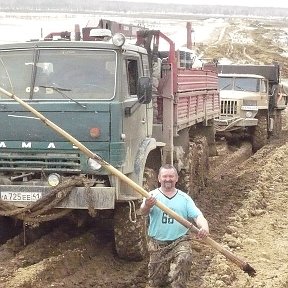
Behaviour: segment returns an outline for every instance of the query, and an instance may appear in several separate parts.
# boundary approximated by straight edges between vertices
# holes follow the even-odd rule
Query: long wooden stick
[[[51,121],[45,117],[39,112],[15,95],[11,93],[0,87],[0,92],[15,100],[16,101],[40,119],[44,124],[48,126],[68,140],[81,150],[86,156],[97,161],[100,164],[107,170],[120,179],[126,183],[136,191],[146,198],[150,196],[148,192],[121,172],[108,163],[99,156],[90,150],[80,142],[64,130]],[[223,247],[211,238],[207,237],[201,241],[209,245],[224,255],[228,259],[234,263],[250,276],[255,276],[256,272],[254,268],[249,265],[246,261],[241,259],[228,250]],[[190,222],[157,200],[155,205],[157,206],[166,213],[184,226],[190,229],[192,232],[196,233],[200,230]]]

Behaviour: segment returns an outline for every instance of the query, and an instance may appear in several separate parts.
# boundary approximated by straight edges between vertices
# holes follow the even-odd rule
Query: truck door
[[[124,103],[123,132],[125,134],[126,150],[126,162],[124,166],[127,173],[133,171],[134,167],[134,160],[140,144],[146,137],[147,133],[147,124],[146,109],[146,105],[140,104],[137,97],[137,86],[138,78],[141,72],[140,63],[139,59],[135,57],[131,58],[128,58],[123,62],[122,89],[124,99]]]

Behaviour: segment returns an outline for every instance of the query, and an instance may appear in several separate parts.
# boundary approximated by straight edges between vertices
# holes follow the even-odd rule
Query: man
[[[190,220],[194,220],[199,230],[197,237],[202,238],[206,237],[209,233],[208,223],[201,212],[196,206],[192,198],[182,191],[178,190],[175,186],[178,179],[178,174],[175,168],[171,165],[165,165],[160,168],[158,177],[161,187],[150,192],[150,197],[144,200],[141,206],[141,213],[144,215],[149,215],[149,226],[148,230],[149,240],[148,244],[150,255],[150,259],[148,267],[148,277],[150,288],[162,287],[183,288],[188,286],[186,286],[191,270],[192,258],[191,239],[188,233],[188,229],[168,215],[155,205],[157,200],[184,218]]]

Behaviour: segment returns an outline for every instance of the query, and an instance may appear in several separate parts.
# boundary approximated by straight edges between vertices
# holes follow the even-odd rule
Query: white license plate
[[[29,202],[34,202],[41,198],[42,198],[42,192],[1,192],[1,200],[6,201],[12,201]]]
[[[258,110],[258,106],[243,106],[242,105],[241,110],[246,110],[257,111]]]

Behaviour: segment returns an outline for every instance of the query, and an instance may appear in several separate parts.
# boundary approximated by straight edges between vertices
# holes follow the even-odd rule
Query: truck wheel
[[[268,124],[267,115],[266,113],[262,113],[257,117],[258,119],[258,125],[253,128],[252,133],[252,148],[253,152],[255,152],[267,144],[268,138]]]
[[[199,183],[200,188],[202,189],[207,186],[208,177],[209,169],[209,149],[206,137],[202,136],[198,138],[196,142],[198,150],[198,155],[199,159],[198,163],[198,171],[197,171]]]
[[[282,129],[283,129],[287,130],[288,128],[288,110],[286,109],[281,111],[281,115]]]
[[[197,147],[198,157],[198,163],[196,173],[198,182],[198,186],[200,190],[206,187],[208,179],[209,167],[209,150],[207,140],[208,139],[204,136],[200,136],[196,137],[194,141],[195,141]]]
[[[196,192],[198,192],[206,186],[207,184],[209,168],[209,150],[207,142],[207,138],[204,136],[196,136],[193,140],[189,145],[189,150],[187,155],[186,160],[185,168],[179,172],[179,176],[178,187],[182,190],[188,194],[193,197]]]
[[[184,167],[179,173],[179,179],[177,185],[178,188],[183,191],[187,193],[188,195],[193,196],[193,192],[196,190],[197,186],[196,170],[197,166],[198,159],[197,158],[197,148],[195,143],[190,141],[189,145],[189,149],[187,154],[185,158],[186,162]]]
[[[134,201],[135,205],[135,211],[132,204],[130,209],[129,203],[118,203],[115,208],[114,215],[114,231],[115,245],[116,251],[119,257],[123,259],[128,260],[139,261],[144,259],[147,254],[147,217],[139,215],[136,216],[136,222],[130,220],[134,220],[135,216],[133,213],[139,209],[142,201]],[[143,184],[143,188],[148,191],[157,188],[157,180],[156,173],[151,169],[145,168],[144,175]]]
[[[15,235],[16,229],[15,220],[12,218],[8,217],[0,216],[0,244],[2,244]]]
[[[282,111],[280,110],[275,110],[274,123],[274,128],[272,134],[274,137],[279,138],[281,136],[282,126]]]

